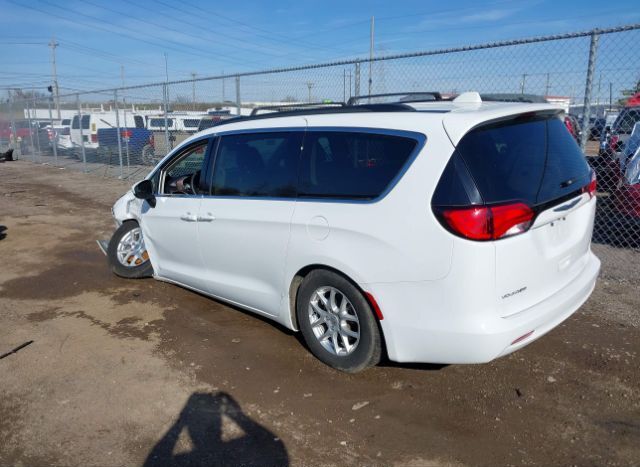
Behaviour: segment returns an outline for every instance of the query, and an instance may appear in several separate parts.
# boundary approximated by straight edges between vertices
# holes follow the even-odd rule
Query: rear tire
[[[153,274],[153,269],[143,239],[141,230],[137,222],[132,220],[125,222],[115,231],[110,240],[107,250],[107,256],[110,268],[114,274],[124,278],[138,278],[151,277]]]
[[[308,347],[315,356],[324,363],[336,369],[350,373],[355,373],[375,365],[380,361],[382,350],[380,332],[376,320],[369,304],[357,287],[344,277],[328,270],[318,269],[309,273],[302,282],[297,295],[296,310],[298,325]]]

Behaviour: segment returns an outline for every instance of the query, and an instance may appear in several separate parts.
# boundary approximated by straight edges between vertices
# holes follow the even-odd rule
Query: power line
[[[149,20],[145,20],[129,15],[132,20],[145,24],[147,24],[166,30],[172,31],[188,37],[194,38],[201,41],[203,36],[191,34],[182,30],[174,28],[155,22]],[[122,16],[123,12],[86,0],[83,2],[89,4]],[[219,34],[215,40],[216,44],[226,44],[232,47],[237,47],[237,45],[228,42],[220,39]],[[245,50],[249,50],[250,52],[270,55],[276,57],[280,55],[264,52],[258,52],[249,48],[243,47]],[[202,29],[203,27],[178,19],[176,20]],[[237,39],[239,42],[243,42],[256,45],[248,41]]]
[[[197,10],[209,16],[221,18],[226,20],[243,26],[246,28],[252,29],[263,32],[255,35],[274,42],[283,43],[291,46],[292,42],[291,38],[280,34],[271,32],[263,29],[226,16],[221,14],[206,10],[196,5],[183,1],[182,3],[188,5],[195,10]],[[156,0],[156,2],[174,10],[182,12],[191,16],[193,15],[193,11],[186,10],[160,0]],[[325,47],[307,43],[307,48],[312,48],[324,51],[330,50],[326,47]],[[287,54],[276,55],[280,58],[291,55],[291,53]],[[270,36],[278,36],[283,38],[273,37]],[[184,19],[181,21],[187,23]],[[235,39],[239,41],[243,39]],[[202,27],[200,26],[194,25],[197,27]],[[293,45],[297,45],[294,42]]]
[[[118,34],[153,46],[176,51],[180,53],[201,57],[211,60],[210,53],[197,53],[191,50],[186,51],[175,47],[167,45],[167,42],[177,44],[181,47],[188,47],[166,38],[157,38],[165,42],[161,43],[151,41],[102,26],[98,24],[92,24],[90,28],[98,29],[113,34]],[[78,24],[65,16],[59,15],[52,12],[28,5],[23,5],[13,0],[7,0],[8,2],[23,8],[32,10],[76,24]],[[65,6],[65,11],[100,22],[102,19],[73,10]],[[229,57],[226,61],[231,60],[238,63],[245,64],[247,61]],[[45,0],[40,1],[54,7],[60,8],[56,5]],[[216,59],[225,60],[224,58],[220,58],[222,54],[216,54]],[[121,29],[128,30],[132,30],[121,26],[115,26]]]

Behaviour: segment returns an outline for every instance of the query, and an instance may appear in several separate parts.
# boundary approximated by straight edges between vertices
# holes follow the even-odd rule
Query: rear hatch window
[[[491,204],[520,201],[530,206],[542,205],[569,196],[589,183],[591,179],[591,171],[583,154],[561,120],[555,117],[547,118],[534,117],[523,119],[522,118],[481,127],[470,132],[463,138],[458,146],[457,151],[467,167],[470,175],[476,186],[483,203]]]

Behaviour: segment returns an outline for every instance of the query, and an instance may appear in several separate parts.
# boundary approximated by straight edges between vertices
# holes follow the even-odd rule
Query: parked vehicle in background
[[[592,163],[596,171],[600,186],[606,191],[611,192],[615,189],[619,179],[619,165],[617,161],[620,155],[624,150],[625,144],[631,134],[636,123],[640,121],[640,106],[626,107],[619,112],[609,131],[606,131],[606,124],[604,134],[601,139],[598,156]]]
[[[612,126],[608,141],[607,149],[608,155],[615,155],[618,153],[623,151],[626,143],[630,136],[636,123],[640,121],[640,106],[636,106],[634,107],[627,107],[621,110]]]
[[[20,148],[22,154],[26,154],[30,152],[31,141],[33,140],[34,150],[42,152],[48,152],[50,148],[49,141],[49,136],[46,129],[41,129],[37,122],[22,119],[11,121],[0,121],[0,147],[14,146]],[[12,142],[12,137],[16,139]]]
[[[589,140],[594,140],[599,139],[605,128],[606,122],[606,118],[595,118],[591,117],[589,124]]]
[[[238,118],[228,114],[223,115],[208,115],[204,117],[200,120],[198,128],[198,132],[199,132],[212,127],[226,120],[233,118]]]
[[[576,116],[567,113],[564,117],[564,121],[565,125],[569,131],[569,132],[578,143],[580,142],[582,133],[581,126]]]
[[[155,144],[155,155],[162,157],[172,150],[175,145],[179,144],[198,130],[202,118],[208,114],[201,112],[170,112],[165,116],[164,114],[156,115],[148,115],[146,118],[146,128],[153,132]]]
[[[71,127],[71,119],[64,119],[58,124],[54,124],[52,128],[50,125],[46,128],[48,133],[50,145],[56,144],[57,150],[60,151],[65,151],[73,149],[73,144],[71,140],[70,125]]]
[[[636,123],[619,160],[619,168],[620,172],[619,179],[616,190],[614,192],[614,208],[618,216],[617,220],[620,227],[632,227],[632,229],[623,229],[627,235],[638,235],[640,227],[640,123]],[[630,239],[636,244],[640,242],[640,238]]]
[[[153,132],[145,128],[120,128],[120,142],[123,160],[123,164],[141,164],[150,165],[157,162],[154,150],[154,139]],[[117,128],[100,128],[97,133],[97,138],[99,146],[99,153],[101,160],[112,162],[119,160],[120,154],[118,144],[118,139]]]
[[[71,124],[71,140],[74,147],[79,147],[83,143],[86,150],[94,150],[99,147],[98,136],[98,130],[106,128],[117,128],[118,120],[121,128],[145,128],[144,117],[132,113],[120,110],[117,119],[115,111],[89,111],[73,117]]]
[[[195,133],[198,129],[199,124],[202,117],[206,116],[206,113],[196,114],[192,113],[188,114],[181,114],[173,112],[169,112],[165,120],[165,115],[148,115],[146,125],[147,129],[158,132],[165,130],[165,122],[168,130],[174,132],[180,132]]]
[[[391,360],[402,362],[483,363],[515,351],[541,337],[573,314],[586,301],[594,287],[600,265],[590,247],[596,202],[593,172],[561,119],[561,109],[549,104],[483,102],[478,93],[465,93],[450,101],[432,99],[281,112],[228,120],[185,140],[112,208],[118,227],[108,246],[109,265],[116,274],[130,278],[150,275],[232,303],[299,331],[313,354],[329,366],[352,373],[376,364],[385,350]]]

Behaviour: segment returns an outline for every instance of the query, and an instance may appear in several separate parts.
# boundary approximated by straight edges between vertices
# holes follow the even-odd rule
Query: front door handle
[[[198,221],[198,220],[197,216],[188,212],[187,213],[179,218],[182,220],[188,222],[194,222]]]
[[[215,221],[215,216],[214,216],[209,212],[207,212],[205,216],[198,217],[197,220],[201,222],[212,222],[214,219]]]

